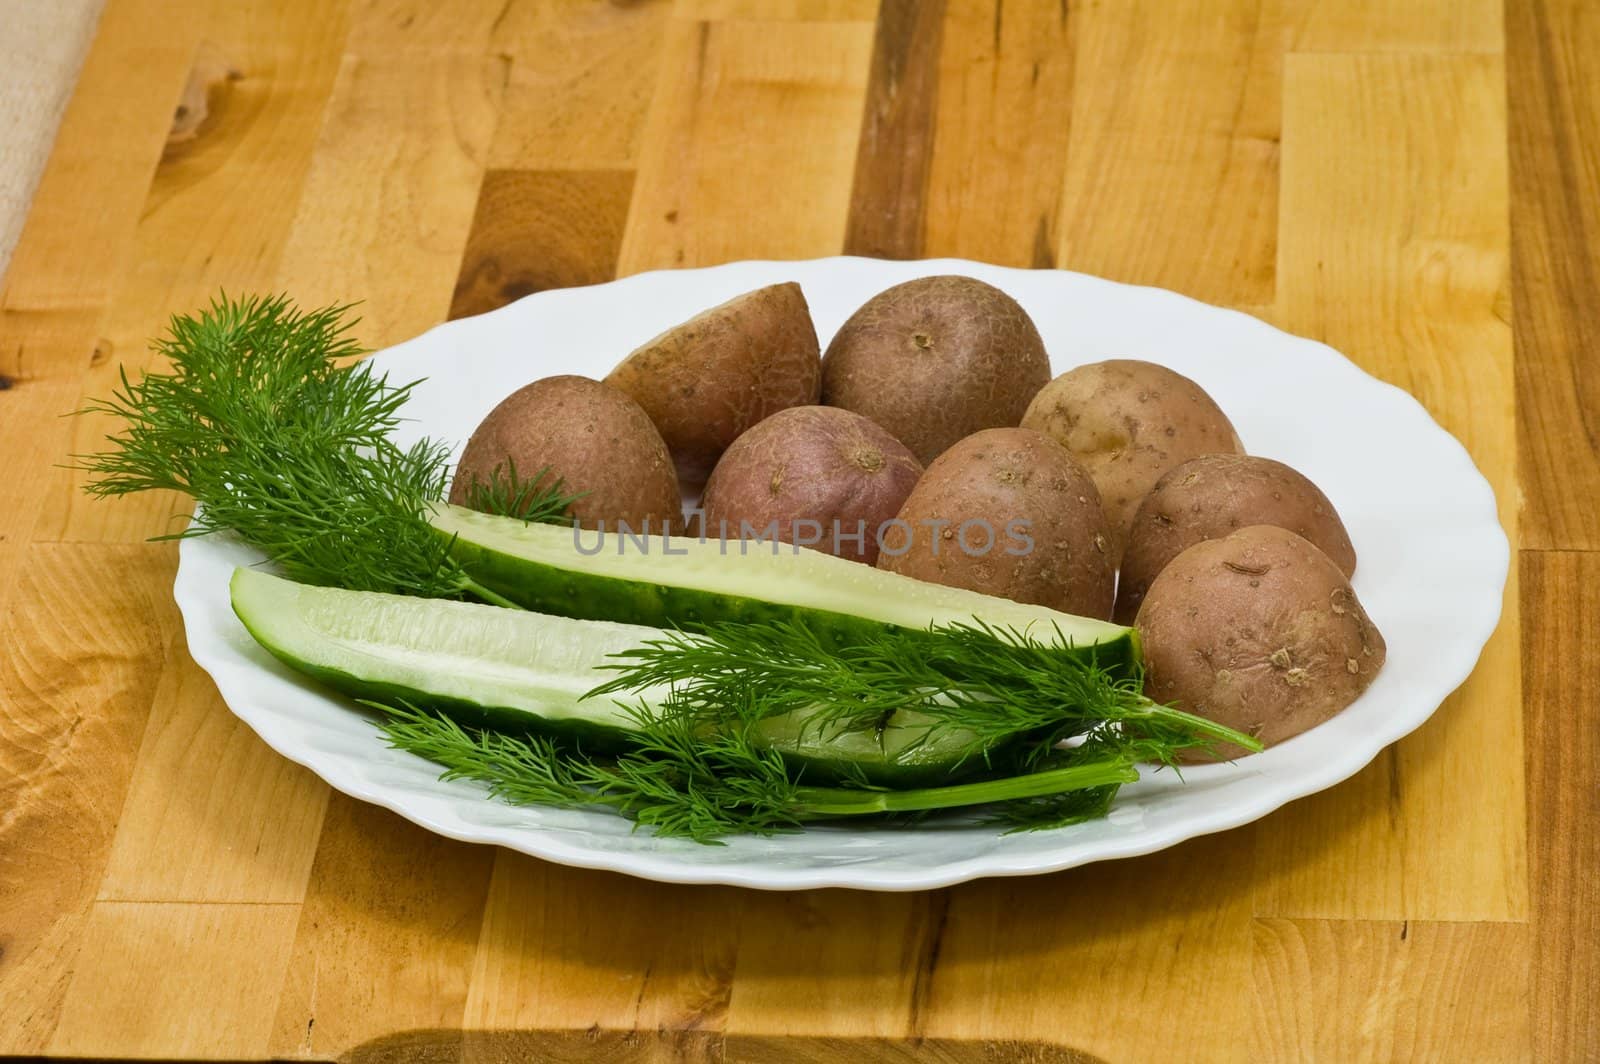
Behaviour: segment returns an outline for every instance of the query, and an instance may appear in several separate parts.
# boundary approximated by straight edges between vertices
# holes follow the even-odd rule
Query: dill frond
[[[289,577],[307,583],[434,597],[458,597],[477,589],[448,555],[448,545],[426,524],[424,505],[444,494],[449,446],[426,438],[405,449],[390,438],[416,382],[393,386],[367,362],[350,362],[363,351],[352,337],[348,305],[300,311],[285,297],[218,298],[199,314],[174,316],[154,348],[168,367],[133,381],[124,371],[111,398],[89,402],[84,411],[108,414],[123,422],[106,452],[75,456],[76,466],[90,473],[89,493],[111,497],[159,488],[185,492],[199,504],[189,528],[158,540],[230,531],[266,554]],[[523,486],[515,495],[518,516],[564,511],[571,497],[542,486]]]

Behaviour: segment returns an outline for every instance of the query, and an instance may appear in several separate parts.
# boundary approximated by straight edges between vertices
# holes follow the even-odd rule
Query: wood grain
[[[836,21],[873,21],[879,9],[879,0],[676,0],[673,11],[678,17],[708,21],[734,19]]]
[[[669,0],[615,4],[574,4],[559,0],[506,6],[494,33],[494,47],[513,57],[510,76],[504,95],[502,118],[490,151],[489,166],[499,169],[554,170],[630,170],[637,166],[645,121],[657,83],[659,61],[672,8]]]
[[[1492,54],[1501,51],[1503,39],[1502,5],[1496,0],[1409,0],[1405,3],[1394,3],[1389,0],[1292,0],[1284,6],[1296,16],[1292,49],[1297,52],[1358,53],[1382,52],[1459,54],[1477,52]],[[1508,11],[1518,6],[1515,1],[1505,6]]]
[[[1068,871],[1033,881],[997,879],[954,888],[918,1020],[918,1033],[957,1038],[996,1036],[1036,1039],[1109,1060],[1244,1061],[1249,1027],[1250,925],[1253,828],[1192,841],[1161,854]],[[1149,1012],[1151,1000],[1161,1000],[1160,1023]]]
[[[280,267],[280,287],[308,305],[322,305],[344,293],[361,294],[361,337],[366,346],[381,347],[415,335],[447,318],[451,288],[438,282],[456,277],[509,71],[506,58],[444,51],[427,57],[347,54],[328,106],[328,112]]]
[[[914,258],[922,254],[927,206],[927,187],[931,165],[944,1],[885,0],[878,15],[859,144],[857,149],[848,223],[843,249],[848,254],[887,258]]]
[[[0,618],[0,836],[0,1053],[40,1052],[49,1043],[85,931],[85,920],[112,845],[140,734],[168,662],[178,652],[179,624],[169,596],[174,563],[169,548],[59,545],[30,546],[18,585]]]
[[[648,885],[614,874],[560,867],[508,851],[497,855],[481,930],[466,1013],[467,1026],[477,1030],[590,1029],[721,1031],[727,1019],[734,974],[740,892],[731,889]]]
[[[544,171],[490,170],[484,175],[448,315],[457,318],[487,312],[533,292],[599,283],[613,278],[631,199],[634,176],[631,171]]]
[[[673,20],[667,36],[659,81],[645,132],[633,205],[619,258],[618,272],[624,275],[651,268],[701,265],[737,258],[803,258],[837,253],[843,244],[853,161],[865,87],[872,28],[863,23],[794,22],[779,36],[767,22],[741,21],[711,23]]]
[[[1528,1024],[1529,988],[1526,976],[1530,953],[1528,928],[1521,924],[1327,921],[1269,919],[1255,922],[1253,957],[1254,987],[1252,1059],[1279,1061],[1471,1060],[1485,1064],[1572,1058],[1531,1054]]]
[[[0,452],[8,464],[1,483],[13,504],[0,508],[0,610],[17,587],[16,570],[29,542],[28,538],[47,502],[49,484],[62,478],[52,464],[66,460],[72,428],[66,416],[80,404],[80,385],[72,377],[32,378],[20,375],[6,377],[9,382],[0,392]],[[86,363],[93,347],[92,334],[70,329],[59,338],[41,341],[46,344],[58,344],[79,354]],[[25,362],[41,342],[39,337],[28,338],[0,333],[0,344],[13,345],[17,361]],[[0,311],[0,325],[9,324],[10,315]]]
[[[276,1001],[272,988],[287,959],[299,906],[295,905],[220,905],[101,902],[95,905],[83,933],[82,962],[75,967],[49,1052],[69,1056],[178,1056],[239,1057],[257,1053],[270,1026]],[[226,1025],[214,1022],[218,1016],[229,1017]]]
[[[1271,302],[1274,281],[1282,55],[1288,30],[1276,0],[1215,5],[1199,0],[1140,0],[1079,7],[1075,85],[1070,119],[1072,138],[1066,161],[1057,263],[1062,266],[1128,281],[1172,288],[1205,300],[1246,304]]]
[[[775,896],[755,895],[746,898],[739,919],[737,976],[728,1015],[729,1031],[806,1035],[840,1032],[872,1036],[916,1035],[931,970],[937,963],[948,901],[945,891],[907,896],[832,890]]]
[[[1510,335],[1499,309],[1507,281],[1506,180],[1503,160],[1474,146],[1504,139],[1502,71],[1496,56],[1292,56],[1286,81],[1278,310],[1285,328],[1330,342],[1365,368],[1408,389],[1467,446],[1500,498],[1500,518],[1515,544],[1517,519]],[[1420,731],[1390,748],[1343,788],[1296,803],[1262,825],[1262,863],[1273,871],[1259,889],[1257,911],[1264,915],[1372,919],[1523,920],[1527,913],[1525,840],[1515,812],[1524,802],[1520,766],[1504,756],[1521,742],[1516,589],[1513,574],[1498,632],[1484,652],[1483,665]],[[1402,93],[1411,103],[1404,109],[1391,106]],[[1343,874],[1353,860],[1363,875]]]
[[[929,255],[963,257],[1006,265],[1048,268],[1055,265],[1062,184],[1071,132],[1076,20],[1068,17],[1066,5],[1005,3],[1001,0],[951,0],[947,7],[940,58],[934,141],[927,190],[924,251]]]
[[[427,832],[378,807],[335,794],[329,802],[314,865],[286,966],[266,1052],[290,1058],[327,1058],[366,1040],[399,1030],[442,1027],[459,1029],[463,1022],[473,962],[495,850],[456,842]]]
[[[1600,454],[1597,449],[1600,384],[1593,353],[1600,349],[1600,305],[1592,296],[1600,287],[1594,252],[1600,237],[1600,95],[1594,64],[1585,60],[1600,48],[1600,10],[1590,3],[1532,0],[1507,7],[1513,283],[1517,341],[1518,444],[1526,495],[1522,516],[1524,543],[1531,548],[1600,549],[1600,515],[1591,503],[1600,489]]]
[[[1593,991],[1600,979],[1600,958],[1593,947],[1600,939],[1600,800],[1600,694],[1592,636],[1600,617],[1600,558],[1591,553],[1523,553],[1524,657],[1526,664],[1526,700],[1529,854],[1534,900],[1531,996],[1533,1005],[1534,1059],[1575,1060],[1591,1057],[1600,1047],[1600,1002]]]
[[[276,754],[226,708],[208,675],[180,654],[164,674],[140,745],[98,898],[110,901],[156,901],[297,903],[304,897],[329,791],[315,775]]]

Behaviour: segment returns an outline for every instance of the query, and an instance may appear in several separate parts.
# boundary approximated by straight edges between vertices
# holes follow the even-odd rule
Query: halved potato
[[[605,378],[605,382],[631,396],[646,412],[666,442],[684,482],[702,484],[726,448],[745,431],[779,410],[819,402],[821,371],[819,343],[804,295],[798,283],[789,282],[750,291],[673,327],[635,350]]]

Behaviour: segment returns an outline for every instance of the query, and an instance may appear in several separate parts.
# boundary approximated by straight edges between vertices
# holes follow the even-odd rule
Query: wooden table
[[[1074,2],[775,0],[585,3],[526,0],[111,0],[0,296],[0,1053],[382,1060],[408,1048],[434,1059],[1594,1060],[1600,1052],[1600,678],[1600,508],[1593,411],[1600,406],[1600,80],[1600,9],[1578,0],[1084,0]],[[785,895],[658,885],[444,840],[340,794],[271,752],[231,715],[187,654],[170,591],[176,551],[145,537],[174,528],[177,496],[91,503],[63,457],[98,445],[105,422],[59,416],[150,361],[145,339],[218,292],[286,290],[303,301],[364,300],[361,338],[376,348],[531,291],[663,267],[844,252],[1081,269],[1236,306],[1333,345],[1420,398],[1494,482],[1517,554],[1502,623],[1473,678],[1424,726],[1347,783],[1244,828],[1140,859],[905,896],[831,891]]]

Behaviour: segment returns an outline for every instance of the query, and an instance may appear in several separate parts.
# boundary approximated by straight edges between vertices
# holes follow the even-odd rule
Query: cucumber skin
[[[450,536],[450,554],[474,581],[526,609],[582,619],[618,621],[662,628],[677,627],[692,631],[717,622],[747,623],[773,621],[805,624],[829,649],[857,644],[893,626],[843,613],[763,601],[757,598],[618,579],[549,566],[485,547],[459,536]],[[1074,657],[1092,661],[1119,679],[1138,675],[1141,661],[1136,631],[1130,629],[1122,638],[1064,651]]]

